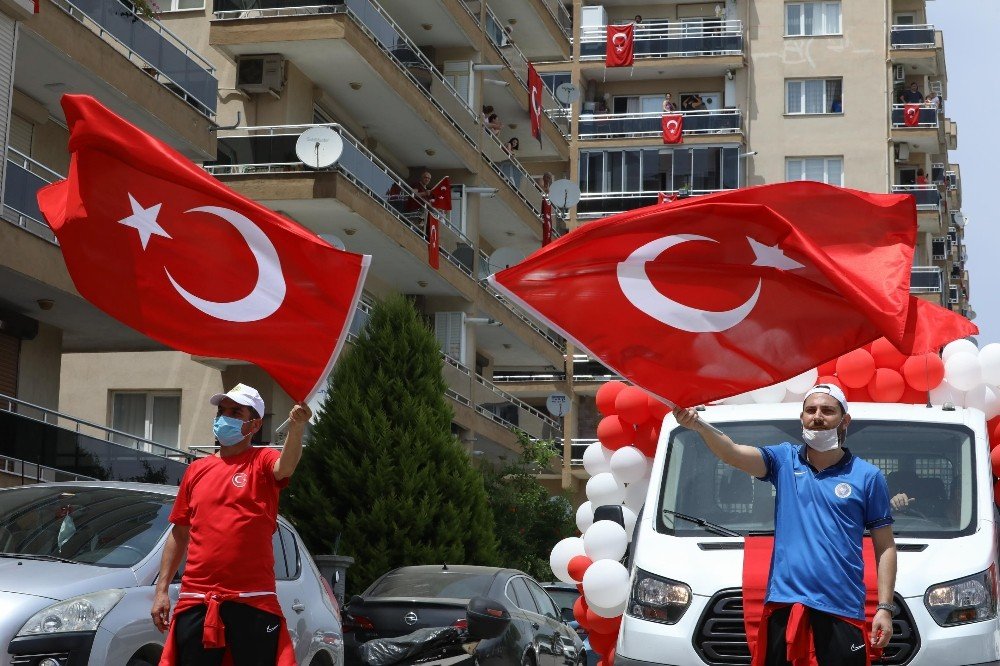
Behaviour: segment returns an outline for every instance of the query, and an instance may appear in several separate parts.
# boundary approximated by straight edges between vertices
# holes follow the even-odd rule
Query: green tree
[[[452,411],[446,400],[441,357],[436,339],[409,301],[399,295],[376,304],[356,343],[344,351],[332,374],[329,393],[307,440],[307,448],[282,506],[314,554],[344,554],[355,558],[347,578],[349,595],[362,590],[378,576],[398,566],[428,564],[495,564],[497,559],[493,523],[482,479],[451,429]]]
[[[532,439],[519,431],[518,436],[521,453],[513,459],[503,460],[493,464],[485,463],[481,469],[494,519],[500,557],[503,565],[521,570],[543,581],[554,580],[549,564],[551,549],[559,540],[577,533],[572,506],[565,494],[554,496],[538,481],[537,474],[548,467],[556,453],[552,442]]]

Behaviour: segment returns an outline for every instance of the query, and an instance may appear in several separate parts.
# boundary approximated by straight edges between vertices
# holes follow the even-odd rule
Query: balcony
[[[580,141],[591,141],[605,139],[627,139],[636,138],[655,139],[662,144],[662,130],[661,121],[663,114],[659,112],[647,113],[605,114],[581,114],[578,121],[579,137]],[[696,137],[709,137],[712,141],[721,139],[721,135],[735,135],[740,137],[742,133],[741,113],[740,109],[730,109],[690,111],[675,114],[683,117],[683,135],[685,139]]]
[[[695,24],[687,24],[675,21],[645,21],[634,28],[634,51],[636,75],[643,68],[650,67],[650,74],[660,77],[685,75],[694,77],[724,74],[726,70],[743,67],[744,41],[742,22],[738,20],[708,20]],[[581,58],[586,69],[586,61],[605,60],[607,26],[589,26],[581,28]],[[612,68],[607,71],[608,80],[619,80],[612,72],[623,69],[627,78],[629,68]],[[672,66],[677,69],[668,73],[659,71]]]
[[[3,217],[24,229],[53,243],[57,243],[54,233],[45,221],[38,207],[36,195],[39,189],[64,177],[40,163],[12,148],[8,147],[4,180],[3,203]]]
[[[908,74],[933,76],[944,75],[945,69],[942,32],[937,30],[930,23],[920,25],[892,25],[890,35],[890,62],[904,66]]]
[[[892,104],[890,111],[891,138],[894,143],[907,143],[911,152],[918,152],[933,155],[945,152],[948,138],[946,128],[947,120],[940,109],[933,106],[921,106],[919,110],[918,121],[916,125],[906,125],[904,117],[905,104]]]
[[[929,184],[927,185],[892,185],[892,192],[896,194],[907,194],[914,197],[917,213],[919,231],[938,234],[943,233],[943,213],[941,204],[942,198],[941,192],[937,185]]]
[[[922,106],[919,110],[919,120],[917,125],[906,125],[904,118],[904,112],[905,104],[893,104],[891,114],[891,125],[894,130],[899,129],[912,130],[938,128],[941,115],[939,108],[932,106]]]
[[[690,196],[699,196],[716,192],[723,191],[722,189],[689,189],[685,190],[619,192],[588,192],[582,193],[580,202],[577,206],[577,220],[590,220],[597,219],[639,208],[656,205],[661,193],[668,196],[675,195],[679,198],[684,198]]]
[[[911,270],[911,277],[910,292],[913,294],[938,294],[942,293],[943,287],[943,281],[942,268],[935,266],[913,266]]]
[[[74,477],[87,477],[100,480],[139,481],[178,485],[186,467],[195,458],[189,452],[166,446],[10,397],[0,395],[0,459],[12,459],[21,465],[19,469],[4,467],[1,471],[29,476],[33,470],[45,481],[53,474],[59,480],[70,480]],[[34,466],[42,466],[37,472]]]
[[[573,27],[571,14],[562,0],[488,0],[489,8],[504,22],[514,26],[516,37],[529,58],[533,61],[557,61],[568,60],[571,55],[570,43]],[[474,11],[478,11],[480,0],[462,0]]]

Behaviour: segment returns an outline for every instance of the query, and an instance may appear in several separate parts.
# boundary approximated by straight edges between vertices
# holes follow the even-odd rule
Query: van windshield
[[[37,485],[21,487],[0,492],[0,555],[57,558],[84,564],[108,567],[131,567],[146,557],[158,542],[169,525],[168,518],[174,500],[172,496],[155,493],[111,488]]]
[[[894,511],[894,533],[900,537],[947,538],[972,533],[976,523],[973,433],[964,426],[927,423],[901,423],[897,421],[853,421],[848,431],[847,445],[853,454],[879,467],[886,476],[890,498],[902,492],[914,499],[906,508]],[[678,536],[703,537],[714,534],[704,528],[671,515],[670,511],[697,517],[743,534],[751,532],[774,532],[774,486],[724,464],[713,455],[696,432],[678,428],[671,435],[664,475],[657,522],[657,531]],[[722,429],[736,442],[764,446],[788,442],[801,445],[801,425],[798,420],[725,423]]]

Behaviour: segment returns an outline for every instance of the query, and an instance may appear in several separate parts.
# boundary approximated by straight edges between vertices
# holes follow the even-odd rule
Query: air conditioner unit
[[[902,65],[895,65],[893,69],[893,77],[894,83],[905,83],[905,67]]]
[[[237,62],[236,88],[248,93],[270,93],[277,96],[283,89],[285,77],[284,72],[284,57],[279,54],[266,54],[262,55],[240,56]]]
[[[909,144],[905,143],[896,144],[898,149],[897,154],[897,160],[907,160],[909,157]]]

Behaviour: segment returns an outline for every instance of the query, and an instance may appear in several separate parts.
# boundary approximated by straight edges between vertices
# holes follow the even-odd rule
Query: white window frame
[[[785,159],[786,182],[808,180],[805,178],[806,172],[806,162],[823,160],[823,178],[822,182],[833,185],[843,187],[845,179],[844,168],[844,161],[843,156],[792,156]],[[840,182],[830,182],[830,166],[833,161],[839,162],[840,170]],[[794,162],[800,162],[798,170],[799,174],[797,178],[790,177],[789,169]]]
[[[141,435],[127,434],[170,447],[178,447],[180,440],[182,409],[182,391],[178,390],[114,390],[110,390],[109,409],[110,415],[109,422],[112,428],[115,429],[115,417],[114,408],[116,395],[144,395],[146,400],[144,419],[144,433]],[[178,399],[178,408],[177,419],[178,425],[177,440],[173,442],[156,441],[152,439],[153,431],[153,402],[155,397],[172,397]]]
[[[179,0],[162,0],[162,5],[158,1],[159,8],[156,12],[157,14],[164,13],[169,13],[195,11],[204,11],[206,8],[206,4],[205,0],[202,1],[200,6],[192,7],[187,7],[181,8],[177,7]]]
[[[814,0],[806,2],[790,2],[785,4],[783,20],[785,37],[843,36],[843,28],[842,2],[838,0]],[[805,22],[805,5],[817,5],[820,23],[818,32],[814,23],[814,33],[801,32],[796,34],[791,33],[788,18],[789,8],[798,7],[799,13],[799,24],[800,30],[804,30]],[[827,25],[827,6],[838,5],[838,24],[835,31],[830,29]]]
[[[472,108],[475,97],[475,79],[472,61],[458,60],[447,60],[443,62],[442,71],[443,78],[453,87],[462,101]],[[460,80],[465,80],[464,84],[460,83]]]
[[[823,78],[785,79],[784,93],[785,115],[839,115],[843,114],[843,77],[830,77]],[[823,111],[806,111],[806,82],[810,81],[819,81],[823,83]],[[833,100],[827,99],[827,81],[841,81],[841,111],[837,112],[829,110]],[[800,111],[793,111],[788,108],[789,88],[793,84],[800,84]]]

